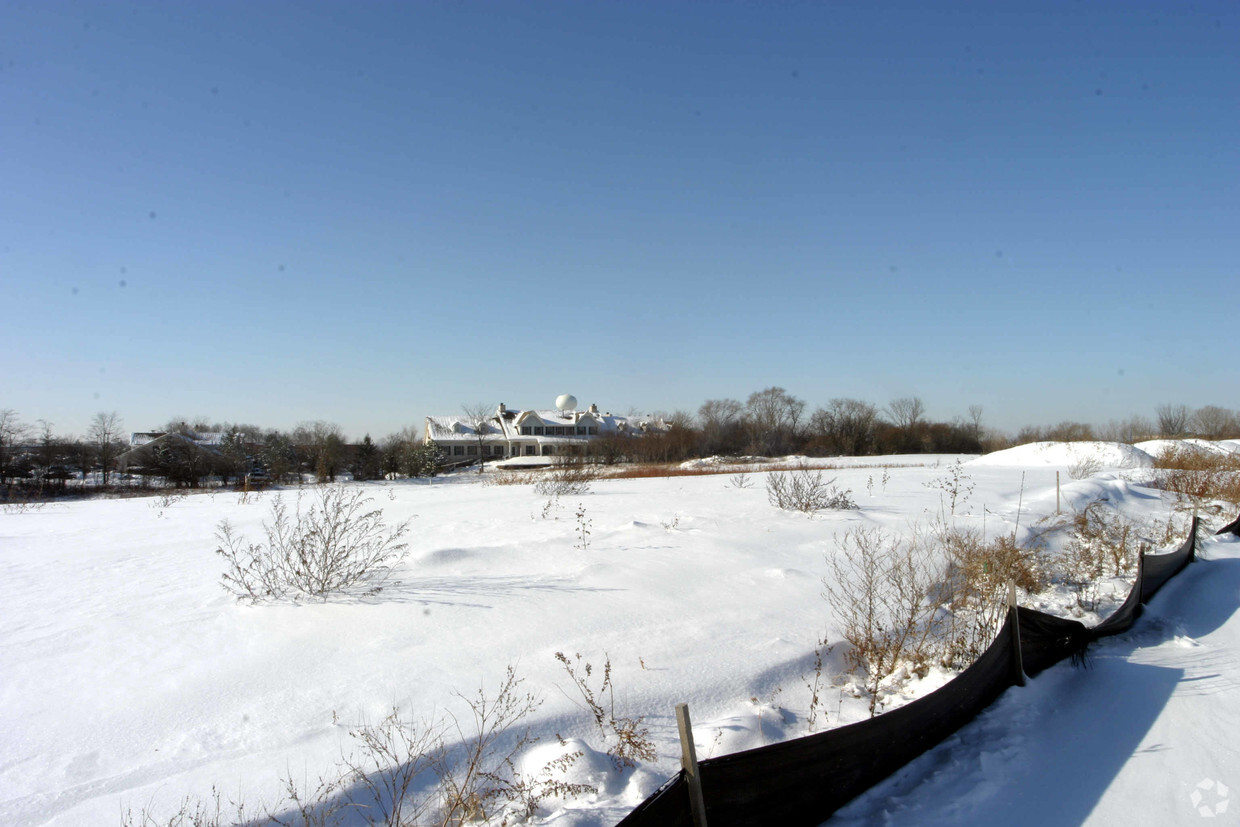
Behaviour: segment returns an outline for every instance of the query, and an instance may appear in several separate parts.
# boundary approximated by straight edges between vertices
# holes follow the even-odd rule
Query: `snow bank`
[[[1192,438],[1187,439],[1163,439],[1151,440],[1137,443],[1133,446],[1145,452],[1156,458],[1161,457],[1164,453],[1173,448],[1191,448],[1210,453],[1225,454],[1240,451],[1240,441],[1232,440],[1217,442]]]
[[[1087,463],[1096,465],[1098,470],[1147,468],[1153,466],[1153,458],[1149,453],[1134,446],[1113,442],[1086,441],[1082,442],[1036,442],[985,455],[966,463],[973,466],[1008,467],[1071,466]]]
[[[769,463],[771,460],[765,457],[751,456],[737,456],[731,457],[714,455],[709,457],[688,460],[681,463],[679,468],[690,470],[728,468],[728,467]]]

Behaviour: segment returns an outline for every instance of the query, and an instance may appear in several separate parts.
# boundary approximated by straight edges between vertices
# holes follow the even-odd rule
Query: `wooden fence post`
[[[681,763],[687,780],[691,811],[695,827],[707,827],[705,807],[698,764],[696,756],[688,707],[686,703],[676,705],[676,715],[682,749]]]
[[[1016,591],[1014,581],[1008,581],[1008,615],[1011,631],[1013,651],[1013,661],[1012,666],[1015,685],[1022,687],[1026,685],[1026,678],[1023,668],[1023,658],[1021,650],[1019,623],[1019,615],[1016,598]]]

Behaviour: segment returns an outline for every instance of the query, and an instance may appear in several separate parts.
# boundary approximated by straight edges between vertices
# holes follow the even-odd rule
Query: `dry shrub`
[[[607,745],[607,753],[618,770],[636,765],[637,760],[654,761],[657,756],[648,728],[644,724],[644,716],[637,717],[617,715],[615,707],[615,688],[612,679],[612,669],[609,657],[605,656],[600,683],[597,690],[589,685],[595,670],[590,663],[582,661],[582,656],[578,653],[571,659],[562,652],[556,652],[555,657],[564,667],[579,694],[585,703],[600,733]]]
[[[792,471],[768,473],[766,483],[768,498],[771,504],[781,509],[811,513],[822,510],[847,510],[857,508],[857,504],[851,499],[851,490],[838,488],[834,483],[836,478],[824,480],[822,470],[812,470],[805,464]]]
[[[580,496],[589,492],[591,483],[599,477],[597,469],[578,460],[559,463],[551,469],[542,473],[535,485],[535,489],[538,494],[549,497],[572,496]]]
[[[648,463],[607,467],[601,474],[609,479],[625,479],[733,475],[738,474],[740,468],[761,465],[770,466],[770,461],[760,463],[744,461],[739,461],[733,465],[721,465],[713,467],[683,467],[678,464],[666,464]],[[922,465],[893,465],[889,463],[856,464],[842,465],[819,461],[814,461],[811,467],[824,470],[888,468],[901,467],[922,467]]]
[[[1101,471],[1103,467],[1101,460],[1094,456],[1084,455],[1077,458],[1067,469],[1069,477],[1074,480],[1082,480],[1090,478]]]
[[[488,486],[533,485],[537,480],[539,475],[534,472],[497,471],[484,477],[482,484]]]
[[[851,670],[864,672],[871,716],[876,712],[880,684],[903,663],[909,662],[918,673],[923,674],[933,654],[939,632],[934,596],[937,579],[922,544],[875,529],[858,528],[845,533],[838,553],[828,557],[829,576],[823,579],[824,596],[830,604],[844,637],[851,645],[845,656]]]
[[[367,508],[373,500],[361,490],[332,486],[320,489],[315,502],[303,510],[300,495],[292,515],[282,498],[276,497],[271,506],[272,521],[263,523],[267,543],[250,543],[235,533],[227,520],[218,523],[216,536],[221,545],[216,550],[229,564],[222,578],[222,587],[239,599],[254,603],[303,596],[325,599],[328,595],[360,589],[369,595],[379,591],[394,566],[403,560],[407,545],[400,540],[408,531],[409,520],[387,530],[382,518],[382,510]]]
[[[1155,460],[1154,466],[1160,487],[1189,499],[1198,504],[1216,500],[1222,500],[1235,506],[1240,505],[1240,454],[1216,452],[1186,443],[1171,447]]]
[[[1101,598],[1100,581],[1108,577],[1125,575],[1135,572],[1137,557],[1143,550],[1143,544],[1135,525],[1100,501],[1094,501],[1071,517],[1067,523],[1070,537],[1055,560],[1055,566],[1061,577],[1076,593],[1078,606],[1091,612],[1096,609]]]
[[[943,549],[948,560],[944,581],[946,601],[951,612],[944,622],[941,656],[942,664],[952,668],[962,668],[977,659],[991,643],[1002,623],[1006,612],[1006,590],[1009,582],[1029,593],[1042,592],[1046,584],[1039,554],[1035,551],[1020,548],[1011,535],[1005,535],[988,540],[978,530],[940,526],[928,536]]]
[[[149,806],[136,816],[130,810],[123,814],[121,827],[339,827],[346,823],[398,827],[417,825],[456,827],[473,821],[502,825],[531,818],[545,799],[573,797],[597,792],[592,786],[563,780],[581,752],[565,753],[529,776],[516,769],[516,755],[538,741],[522,724],[542,703],[522,689],[522,681],[510,666],[502,682],[493,692],[481,687],[473,698],[461,697],[469,713],[459,718],[450,714],[415,722],[395,710],[376,725],[362,725],[349,732],[357,748],[337,766],[337,772],[313,785],[300,785],[287,775],[283,795],[275,807],[260,806],[261,815],[251,815],[244,804],[232,801],[225,807],[217,790],[207,802],[185,798],[176,812],[158,819]]]
[[[466,723],[452,716],[450,729],[462,747],[456,750],[440,749],[432,754],[431,763],[439,782],[440,809],[432,822],[441,827],[451,827],[473,821],[491,821],[502,817],[501,824],[507,824],[509,816],[524,821],[536,812],[541,801],[546,798],[575,796],[596,792],[592,786],[565,782],[557,776],[568,770],[581,753],[571,753],[554,760],[534,778],[524,776],[515,768],[516,755],[539,740],[526,729],[514,737],[510,732],[541,705],[541,701],[520,689],[522,682],[510,665],[498,690],[491,694],[480,688],[473,699],[466,699],[470,714]],[[425,823],[421,821],[401,821],[392,824]]]

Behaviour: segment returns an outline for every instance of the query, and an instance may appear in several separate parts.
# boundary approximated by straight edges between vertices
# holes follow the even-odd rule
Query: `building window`
[[[467,455],[474,456],[478,454],[478,446],[472,445],[467,446]]]
[[[531,426],[522,426],[519,432],[523,435],[533,435]]]
[[[544,435],[545,429],[544,427],[536,426],[534,428],[534,435],[539,436]]]
[[[525,455],[534,455],[536,450],[534,445],[527,445],[525,449]]]
[[[453,446],[453,455],[460,456],[464,455],[464,446],[458,446]]]

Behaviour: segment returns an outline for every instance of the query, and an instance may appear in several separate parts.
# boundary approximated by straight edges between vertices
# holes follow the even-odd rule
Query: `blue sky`
[[[840,395],[876,402],[917,394],[933,419],[951,419],[978,403],[995,427],[1150,416],[1160,402],[1240,408],[1235,312],[1240,270],[1240,5],[1230,2],[914,3],[496,3],[0,2],[0,393],[0,406],[79,434],[97,411],[117,411],[130,431],[155,427],[178,415],[283,427],[318,418],[376,437],[474,402],[544,408],[564,391],[609,410],[674,410],[779,384],[814,407]]]

